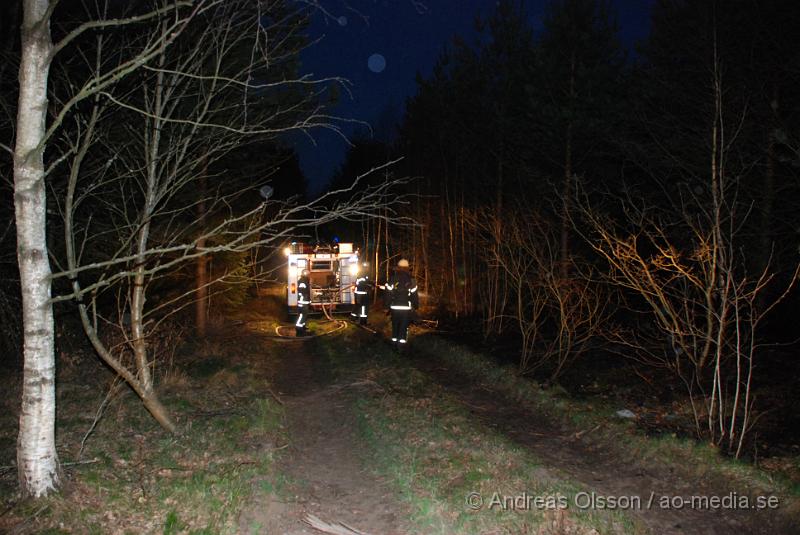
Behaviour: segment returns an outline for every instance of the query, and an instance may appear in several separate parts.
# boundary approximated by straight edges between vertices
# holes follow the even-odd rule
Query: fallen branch
[[[335,535],[368,535],[368,534],[348,526],[344,523],[338,522],[330,524],[313,515],[307,514],[306,515],[303,520],[303,522],[315,529],[324,533]]]
[[[96,427],[103,415],[114,394],[119,390],[120,378],[118,374],[114,379],[104,399],[99,406],[91,425],[81,440],[80,448],[77,457],[79,461],[82,457],[86,442],[89,437]]]
[[[268,392],[281,406],[285,405],[283,400],[268,386],[265,387]]]
[[[593,432],[601,427],[601,424],[597,424],[597,425],[590,429],[585,429],[581,431],[577,432],[573,435],[575,439],[578,439],[585,434],[587,434]]]
[[[92,459],[83,461],[65,462],[61,463],[62,467],[83,465],[92,464],[96,463],[100,461],[100,459],[96,458]]]

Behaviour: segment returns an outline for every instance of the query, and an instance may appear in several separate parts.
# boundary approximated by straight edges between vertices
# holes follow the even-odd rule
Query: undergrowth
[[[432,335],[423,335],[414,349],[427,357],[436,359],[455,371],[469,376],[479,384],[496,391],[514,402],[526,403],[533,410],[545,413],[553,420],[580,431],[592,430],[593,436],[602,437],[607,445],[613,446],[621,443],[619,437],[625,436],[624,446],[629,455],[642,465],[655,462],[667,464],[682,472],[690,479],[705,479],[712,478],[727,482],[732,481],[757,493],[777,493],[786,495],[783,500],[787,509],[798,510],[799,487],[786,480],[774,476],[748,463],[723,456],[714,448],[692,439],[668,434],[649,437],[637,430],[632,421],[618,418],[615,413],[620,408],[608,400],[597,399],[585,400],[575,399],[556,389],[543,389],[518,374],[513,366],[502,366],[480,354]]]
[[[136,396],[126,388],[116,388],[90,435],[86,436],[111,381],[60,381],[58,405],[58,448],[64,471],[61,492],[39,501],[17,501],[7,486],[4,501],[11,506],[0,520],[0,531],[13,526],[16,531],[50,533],[239,533],[237,522],[240,511],[253,494],[255,481],[261,492],[276,492],[280,486],[273,471],[274,452],[286,442],[282,409],[264,389],[265,349],[262,344],[232,346],[224,341],[213,341],[186,348],[175,368],[159,374],[162,398],[179,428],[177,435],[171,435],[157,426]]]

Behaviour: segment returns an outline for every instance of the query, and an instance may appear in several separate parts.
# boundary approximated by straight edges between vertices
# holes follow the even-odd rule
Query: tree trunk
[[[491,272],[489,276],[490,281],[488,314],[489,322],[484,337],[494,334],[501,334],[504,326],[502,319],[506,302],[505,290],[499,266],[495,265],[490,267]],[[500,245],[503,241],[503,234],[504,230],[503,223],[504,198],[503,194],[504,184],[504,169],[503,160],[498,156],[496,164],[497,195],[495,201],[495,211],[493,225],[493,233],[492,256],[498,257]]]
[[[50,269],[46,239],[46,191],[44,181],[44,153],[48,78],[52,47],[47,0],[25,0],[21,38],[20,82],[14,163],[15,212],[17,235],[17,248],[22,298],[22,315],[24,331],[24,369],[20,425],[17,446],[17,462],[20,487],[23,494],[41,498],[59,485],[59,465],[55,443],[55,368],[53,315],[51,302]]]
[[[760,259],[759,271],[767,268],[772,260],[773,246],[772,232],[774,204],[776,192],[775,167],[776,162],[775,147],[776,131],[779,127],[775,118],[779,108],[779,96],[776,86],[773,90],[773,97],[771,103],[773,113],[770,125],[767,130],[767,156],[766,169],[762,192],[762,211],[760,235]],[[767,293],[761,295],[758,303],[762,304]]]
[[[175,425],[170,418],[167,410],[161,403],[152,388],[147,389],[137,377],[117,359],[113,356],[100,340],[89,316],[86,304],[81,303],[78,308],[85,333],[100,357],[126,381],[140,398],[147,409],[161,426],[169,432],[174,433],[176,429]]]
[[[380,279],[380,262],[379,253],[380,249],[381,229],[381,225],[385,223],[378,217],[375,230],[375,239],[374,262],[374,281],[386,280],[388,279]]]
[[[432,292],[430,265],[431,261],[428,251],[428,244],[431,237],[431,229],[433,225],[431,214],[431,203],[430,199],[425,199],[425,213],[424,224],[421,228],[422,237],[421,241],[422,245],[422,252],[424,260],[424,275],[423,292],[429,297]],[[431,192],[430,179],[428,178],[425,192]],[[427,301],[430,303],[430,296]]]
[[[460,314],[459,303],[458,280],[458,275],[456,265],[456,247],[454,231],[454,220],[456,216],[454,213],[454,208],[451,202],[450,189],[447,181],[445,183],[445,205],[444,212],[446,216],[447,228],[447,235],[446,239],[449,264],[451,290],[452,294],[448,300],[451,304],[451,311],[455,316],[455,318],[459,318]]]
[[[385,257],[387,260],[386,265],[385,280],[390,280],[391,270],[390,254],[389,243],[389,228],[388,209],[384,209],[384,224],[383,228],[384,232],[384,237]]]
[[[564,181],[561,194],[562,198],[562,210],[560,234],[560,261],[559,272],[562,280],[566,280],[569,276],[570,248],[569,238],[570,230],[569,212],[570,210],[571,184],[573,172],[573,123],[572,114],[575,107],[576,91],[575,87],[576,65],[576,52],[574,49],[571,56],[569,90],[569,107],[570,117],[567,122],[565,146]]]
[[[570,120],[567,129],[567,134],[565,150],[565,170],[563,188],[561,193],[563,210],[561,218],[560,237],[560,261],[559,272],[562,280],[567,280],[569,273],[570,252],[569,237],[569,217],[572,173],[572,125]]]
[[[136,256],[130,308],[131,318],[131,342],[137,374],[136,378],[139,386],[138,392],[145,406],[164,429],[174,433],[175,426],[165,409],[158,399],[155,388],[148,358],[147,343],[144,321],[144,308],[146,300],[146,268],[147,254],[150,232],[151,218],[155,210],[159,168],[160,149],[163,106],[164,74],[159,72],[153,103],[154,116],[149,126],[149,144],[147,178],[147,187],[142,217],[142,224],[137,234],[136,247]],[[161,54],[159,66],[163,67],[165,57]]]
[[[208,285],[208,259],[206,255],[199,255],[196,260],[196,275],[195,318],[196,336],[205,338],[207,331]],[[203,166],[202,174],[199,180],[200,199],[197,205],[197,214],[201,236],[197,241],[196,245],[198,250],[203,249],[206,245],[204,223],[206,208],[205,198],[206,196],[206,184],[207,162]]]
[[[207,333],[207,316],[208,294],[208,283],[207,258],[204,254],[196,258],[196,274],[195,325],[196,330],[195,332],[198,337],[205,337]],[[204,248],[206,244],[206,238],[202,237],[197,240],[197,245],[198,250]]]
[[[207,317],[208,295],[208,258],[204,255],[200,255],[195,261],[196,292],[195,301],[195,334],[199,337],[205,337],[207,333]],[[197,240],[196,246],[198,250],[204,248],[206,244],[206,238],[202,237]]]

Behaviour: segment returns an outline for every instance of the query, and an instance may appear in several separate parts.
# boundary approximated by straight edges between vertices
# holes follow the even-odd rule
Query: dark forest
[[[624,1],[568,0],[490,2],[466,34],[447,35],[431,72],[421,71],[394,124],[369,124],[336,111],[351,89],[349,80],[305,72],[303,55],[327,42],[313,34],[314,20],[342,26],[372,10],[412,9],[424,16],[427,3],[405,0],[392,7],[324,0],[141,0],[134,1],[10,0],[0,7],[0,378],[4,394],[0,454],[0,531],[62,533],[794,533],[800,521],[800,433],[796,315],[800,309],[800,53],[800,4],[790,0],[654,0],[646,38],[633,44],[623,41]],[[344,161],[323,187],[304,176],[297,142],[323,130],[348,138]]]

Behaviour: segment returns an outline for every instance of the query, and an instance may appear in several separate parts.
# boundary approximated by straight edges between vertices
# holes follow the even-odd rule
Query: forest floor
[[[0,420],[0,533],[370,533],[601,534],[612,533],[796,533],[800,518],[797,502],[782,485],[748,467],[712,459],[715,453],[644,437],[633,425],[615,420],[601,409],[531,389],[485,359],[432,334],[416,332],[406,352],[397,355],[379,334],[323,319],[310,322],[312,337],[294,341],[289,328],[276,330],[276,308],[263,300],[226,319],[207,340],[183,347],[160,377],[162,395],[182,431],[173,437],[156,427],[131,393],[99,378],[103,372],[86,365],[63,363],[59,376],[58,447],[64,467],[63,492],[40,502],[21,501],[14,495],[13,447],[16,428],[15,385],[9,381]],[[386,327],[383,315],[371,316],[371,329],[381,333]],[[724,499],[716,508],[703,500]]]

